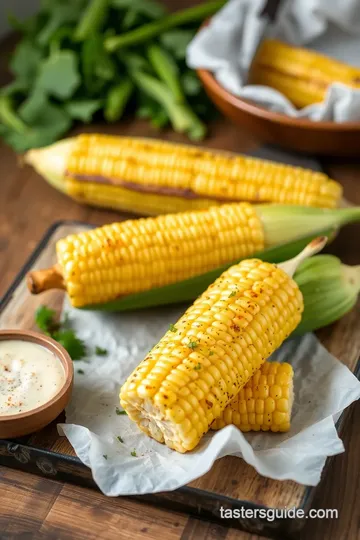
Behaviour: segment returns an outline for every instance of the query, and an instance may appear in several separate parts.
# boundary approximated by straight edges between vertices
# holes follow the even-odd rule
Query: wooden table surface
[[[260,537],[194,518],[184,514],[159,509],[125,498],[107,498],[98,492],[0,467],[0,539],[22,538],[91,539],[99,538],[120,540],[125,539],[222,539],[260,540]],[[29,168],[20,168],[15,155],[11,150],[0,143],[0,296],[3,294],[46,230],[55,220],[72,219],[101,224],[119,219],[119,215],[113,212],[97,210],[81,206],[55,191]],[[340,512],[337,520],[309,520],[298,539],[360,540],[360,517],[359,512],[360,480],[359,456],[360,446],[360,402],[351,407],[344,433],[344,441],[346,452],[334,458],[326,476],[319,487],[313,504],[313,508],[336,508]],[[257,147],[258,143],[223,119],[213,125],[212,133],[206,144],[211,147],[241,151]],[[346,198],[352,202],[360,205],[360,164],[326,160],[324,164],[331,175],[343,184]],[[132,135],[155,135],[144,123],[126,122],[112,128],[112,132],[125,133]],[[335,241],[343,244],[344,262],[355,262],[353,254],[346,249],[346,235],[360,235],[360,226],[352,226]],[[168,138],[172,140],[182,140],[177,136],[171,133]],[[0,59],[0,81],[3,74]]]

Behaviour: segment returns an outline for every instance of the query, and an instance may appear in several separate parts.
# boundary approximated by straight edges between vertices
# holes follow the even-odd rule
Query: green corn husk
[[[328,325],[338,320],[355,306],[360,290],[360,266],[348,266],[341,263],[340,259],[332,255],[319,255],[304,261],[296,272],[294,278],[303,294],[305,307],[301,322],[294,332],[295,335],[302,335],[309,331],[313,331]]]

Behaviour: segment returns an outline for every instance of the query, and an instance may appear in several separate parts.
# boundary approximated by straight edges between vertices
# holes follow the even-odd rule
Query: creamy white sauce
[[[44,404],[54,397],[64,385],[65,379],[65,372],[60,359],[47,349],[35,343],[21,340],[2,340],[0,344],[0,415],[11,415],[32,410]]]

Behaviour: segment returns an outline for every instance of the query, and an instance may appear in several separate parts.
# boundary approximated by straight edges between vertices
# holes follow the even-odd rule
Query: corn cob
[[[204,209],[217,204],[242,201],[255,202],[270,202],[328,208],[339,206],[342,194],[342,187],[323,173],[249,157],[155,140],[85,134],[70,139],[66,139],[46,148],[30,150],[25,156],[25,162],[31,165],[55,187],[77,201],[92,205],[150,215],[180,212],[188,210]]]
[[[230,424],[234,425],[244,432],[255,431],[287,432],[290,428],[291,413],[293,401],[293,368],[289,363],[270,362],[266,361],[225,409],[221,415],[211,425],[212,429],[217,430]]]
[[[270,205],[254,207],[247,203],[211,207],[207,210],[125,221],[67,237],[58,241],[57,246],[58,265],[52,269],[31,272],[28,276],[28,284],[32,293],[38,293],[51,288],[67,289],[72,305],[76,307],[95,306],[134,293],[177,282],[219,267],[223,264],[230,264],[262,250],[266,246],[274,245],[295,239],[302,235],[337,226],[360,217],[360,209],[337,209],[331,210]]]
[[[286,271],[291,275],[302,259],[325,244],[323,239],[317,239],[311,247],[281,268],[255,259],[245,260],[227,270],[194,303],[160,341],[127,379],[120,392],[120,404],[140,429],[153,438],[180,452],[186,452],[195,448],[212,423],[221,413],[267,359],[296,327],[300,321],[303,308],[303,300],[299,289]]]
[[[275,39],[265,39],[260,46],[251,65],[249,76],[249,83],[268,86],[277,90],[287,97],[296,107],[301,108],[324,100],[328,87],[335,82],[340,82],[353,88],[360,89],[360,69],[348,65],[313,51],[302,48],[293,47]]]

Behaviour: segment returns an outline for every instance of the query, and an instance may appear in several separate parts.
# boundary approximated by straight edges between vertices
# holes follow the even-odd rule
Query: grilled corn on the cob
[[[120,392],[120,403],[130,417],[146,434],[180,452],[190,451],[196,446],[215,420],[267,359],[296,327],[300,321],[303,308],[303,300],[299,288],[290,277],[303,259],[322,248],[327,238],[317,238],[295,258],[278,266],[255,259],[245,260],[227,270],[204,292],[165,335],[127,379]]]
[[[350,87],[360,89],[360,69],[343,63],[313,51],[292,46],[275,39],[266,39],[261,44],[252,63],[249,75],[249,83],[263,85],[274,88],[286,96],[296,107],[301,108],[314,103],[323,101],[328,88],[333,82],[340,82]]]
[[[91,230],[59,240],[57,244],[58,266],[46,271],[32,271],[28,276],[28,284],[31,292],[38,293],[50,288],[67,289],[71,302],[75,307],[94,306],[134,293],[177,282],[239,260],[260,251],[265,247],[292,240],[307,234],[337,226],[360,217],[360,209],[336,209],[332,210],[294,207],[270,206],[252,206],[248,202],[209,208],[208,210],[126,221]]]
[[[256,202],[270,202],[328,208],[339,206],[342,193],[342,187],[323,173],[286,165],[233,154],[155,140],[120,137],[92,134],[85,134],[70,139],[66,139],[46,148],[30,150],[25,156],[25,161],[30,164],[55,187],[77,201],[92,205],[151,215],[180,212],[187,210],[203,209],[216,204],[241,201]]]
[[[282,270],[270,264],[255,259],[244,261],[226,271],[186,312],[175,325],[160,341],[131,375],[122,388],[120,396],[121,404],[129,416],[145,433],[179,452],[192,450],[208,430],[213,420],[217,418],[268,357],[275,351],[300,322],[303,306],[301,294],[295,282]]]
[[[210,428],[217,430],[231,423],[244,432],[255,431],[287,432],[290,428],[291,413],[293,401],[293,368],[289,363],[270,362],[266,361],[260,368],[213,423]]]

